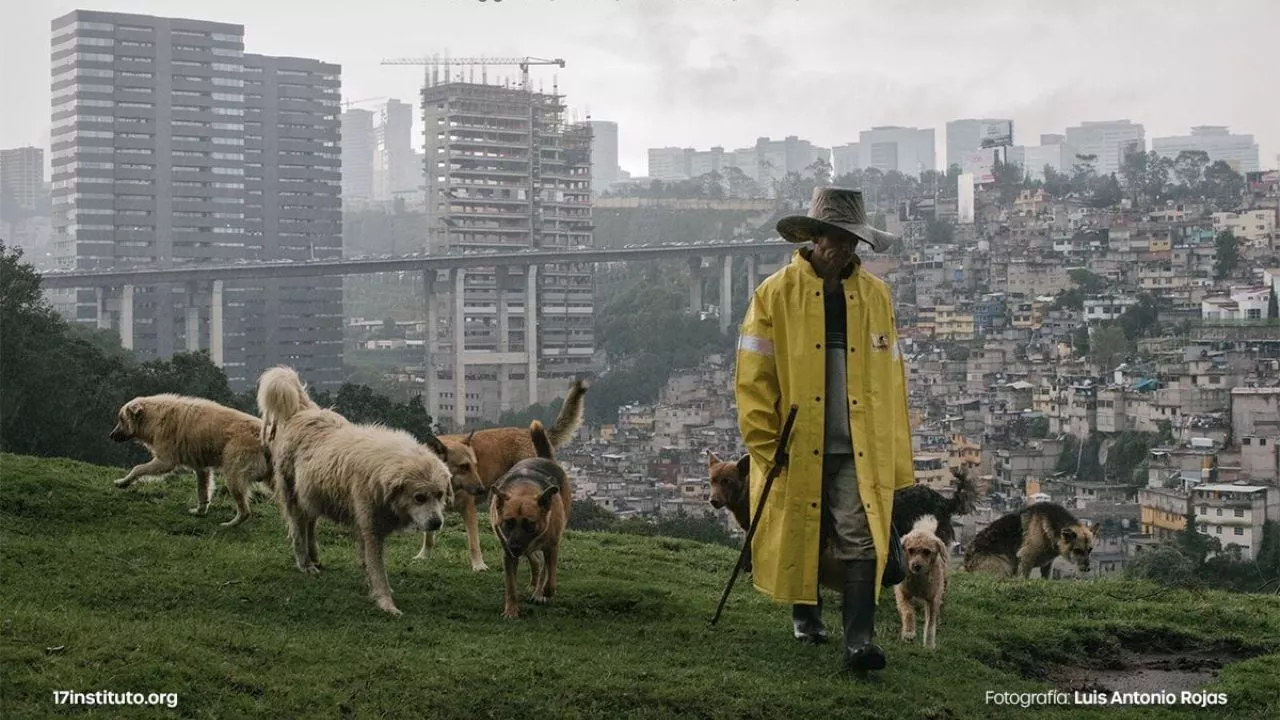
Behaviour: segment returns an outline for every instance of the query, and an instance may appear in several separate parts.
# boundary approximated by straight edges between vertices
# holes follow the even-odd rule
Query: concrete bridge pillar
[[[689,258],[690,278],[690,311],[696,314],[701,312],[703,308],[702,285],[702,259],[699,257]]]
[[[435,291],[436,269],[423,270],[423,281],[425,312],[425,319],[423,341],[424,383],[423,397],[424,405],[434,421],[439,422],[438,376],[435,359],[439,320]]]
[[[719,302],[720,308],[719,316],[720,320],[720,331],[727,334],[732,326],[732,280],[733,258],[730,254],[722,257],[722,273]]]
[[[506,353],[510,351],[510,325],[508,311],[509,292],[507,287],[509,274],[509,268],[499,266],[495,271],[498,335],[497,349],[499,353]],[[513,401],[510,384],[510,372],[511,366],[506,362],[501,362],[498,367],[498,390],[499,412],[506,412],[512,409]]]
[[[186,350],[191,353],[198,352],[200,348],[199,329],[199,321],[200,317],[198,301],[198,289],[195,283],[187,283],[185,287],[184,303],[185,307],[185,330]]]
[[[454,310],[452,326],[453,336],[454,365],[453,369],[454,385],[454,432],[460,432],[466,423],[466,388],[464,291],[466,272],[464,268],[458,268],[453,271],[453,290]]]
[[[121,295],[120,318],[119,330],[122,347],[129,350],[134,349],[134,322],[133,318],[134,304],[134,285],[127,284],[122,287]]]
[[[746,265],[747,287],[747,296],[750,297],[754,292],[758,284],[757,275],[756,257],[752,254],[745,257]]]
[[[101,330],[108,330],[111,326],[111,320],[108,305],[108,298],[109,288],[99,286],[95,288],[95,295],[97,318],[97,328]]]
[[[209,345],[211,358],[215,365],[220,368],[224,366],[224,335],[223,318],[224,300],[223,296],[224,290],[224,281],[215,279],[212,283],[210,313],[210,338]]]
[[[526,377],[528,384],[528,405],[536,404],[538,400],[537,386],[538,380],[538,323],[537,276],[538,266],[530,265],[527,269],[524,307],[525,317]]]

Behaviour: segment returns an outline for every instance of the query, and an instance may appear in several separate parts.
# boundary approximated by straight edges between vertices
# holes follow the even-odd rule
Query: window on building
[[[1238,527],[1234,529],[1234,535],[1239,536],[1243,536],[1244,534],[1244,528]]]
[[[1244,509],[1242,508],[1236,508],[1235,511],[1235,516],[1238,517],[1244,517]]]

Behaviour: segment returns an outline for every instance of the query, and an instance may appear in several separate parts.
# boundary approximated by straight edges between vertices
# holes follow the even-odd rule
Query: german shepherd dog
[[[1000,517],[977,534],[966,553],[964,564],[966,571],[995,568],[1007,576],[1015,574],[1028,579],[1033,568],[1040,568],[1042,578],[1049,578],[1053,562],[1058,556],[1072,563],[1082,572],[1090,571],[1090,558],[1094,544],[1093,532],[1062,506],[1054,503],[1040,502]]]
[[[154,457],[148,462],[135,467],[126,475],[114,481],[117,488],[127,488],[139,477],[165,474],[177,468],[188,468],[195,471],[197,480],[197,505],[189,511],[192,515],[203,516],[207,514],[214,488],[210,472],[215,469],[221,475],[236,509],[234,517],[221,525],[230,528],[244,522],[251,515],[250,500],[254,483],[271,484],[272,474],[260,440],[261,421],[256,417],[206,399],[171,394],[134,397],[120,408],[116,424],[108,436],[116,442],[136,441],[148,449]]]
[[[554,459],[551,441],[541,423],[534,420],[528,431],[538,456],[517,461],[492,488],[489,512],[490,524],[503,549],[505,597],[503,617],[515,619],[519,615],[516,584],[520,558],[527,558],[531,572],[530,588],[533,603],[546,603],[556,593],[558,560],[560,544],[570,514],[572,495],[569,478]]]
[[[467,535],[470,560],[473,571],[488,570],[480,547],[477,511],[477,501],[519,461],[539,456],[527,428],[502,427],[476,430],[468,434],[450,434],[439,436],[447,451],[443,456],[450,469],[455,493],[454,508],[462,511]],[[545,434],[553,449],[560,448],[576,434],[584,419],[587,383],[576,379],[572,384],[554,423]],[[428,532],[423,535],[423,546],[414,559],[427,559],[434,547],[434,533]]]
[[[937,536],[950,546],[955,536],[951,519],[953,515],[964,515],[972,512],[977,498],[976,487],[966,472],[953,470],[955,489],[951,499],[926,486],[918,485],[899,490],[895,493],[893,509],[893,524],[901,531],[913,527],[916,520],[926,515],[932,515],[937,521]],[[714,452],[707,450],[709,475],[711,488],[710,503],[715,509],[728,508],[741,528],[746,532],[750,522],[748,483],[750,467],[750,455],[744,455],[735,462],[722,461]]]

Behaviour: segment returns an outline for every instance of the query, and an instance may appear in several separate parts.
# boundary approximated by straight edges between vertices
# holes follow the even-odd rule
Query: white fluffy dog
[[[429,533],[442,527],[445,507],[452,501],[451,473],[441,457],[445,450],[436,437],[428,438],[430,449],[405,432],[376,425],[353,424],[334,411],[319,408],[308,396],[294,369],[278,366],[265,372],[259,381],[258,402],[264,421],[262,437],[268,439],[278,499],[284,512],[299,571],[309,574],[320,572],[314,524],[321,515],[354,529],[361,566],[365,569],[372,598],[380,609],[395,615],[402,614],[393,602],[383,560],[385,539],[392,532],[410,527]]]

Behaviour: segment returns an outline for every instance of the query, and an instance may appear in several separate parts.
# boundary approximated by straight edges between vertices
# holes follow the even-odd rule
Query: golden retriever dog
[[[254,483],[271,483],[271,471],[260,440],[261,421],[253,416],[206,399],[171,394],[134,397],[119,409],[116,425],[108,436],[116,442],[135,441],[146,447],[154,457],[113,482],[118,488],[127,488],[140,477],[162,475],[179,468],[194,470],[197,480],[197,504],[189,513],[199,516],[206,516],[213,491],[211,471],[216,469],[223,479],[236,510],[234,517],[221,526],[233,527],[247,520],[251,514],[250,501]]]
[[[505,599],[503,617],[514,618],[519,616],[516,586],[520,558],[528,558],[531,574],[530,588],[533,603],[546,603],[556,593],[558,560],[560,543],[570,515],[572,496],[569,478],[554,459],[550,440],[541,423],[535,420],[528,431],[538,456],[518,461],[492,488],[489,512],[490,524],[503,549]]]
[[[911,531],[900,539],[907,559],[908,571],[906,578],[894,588],[896,602],[902,625],[901,636],[903,640],[914,641],[916,632],[916,609],[922,610],[924,623],[921,635],[922,643],[926,648],[936,648],[936,632],[941,608],[947,584],[948,568],[948,546],[936,535],[938,524],[935,517],[927,515],[916,520]]]
[[[269,437],[277,497],[285,517],[298,569],[307,575],[320,572],[315,530],[317,519],[322,516],[353,529],[360,562],[365,571],[372,599],[378,608],[394,615],[402,614],[393,601],[384,563],[385,539],[393,532],[410,527],[433,532],[442,526],[445,506],[453,499],[448,467],[441,458],[445,448],[432,436],[425,447],[409,433],[376,425],[351,423],[336,412],[317,407],[292,368],[278,367],[267,370],[259,380],[258,401],[263,417],[269,419],[264,428],[265,437]]]
[[[462,512],[467,535],[470,563],[474,572],[488,570],[480,545],[477,511],[477,498],[482,496],[520,460],[536,457],[537,453],[527,428],[501,427],[476,430],[468,434],[450,434],[439,436],[447,451],[443,456],[450,468],[455,494],[455,508]],[[583,423],[587,385],[583,380],[574,380],[554,423],[546,434],[553,449],[561,447],[573,438]],[[414,559],[428,559],[435,544],[434,533],[425,533],[421,550]]]

